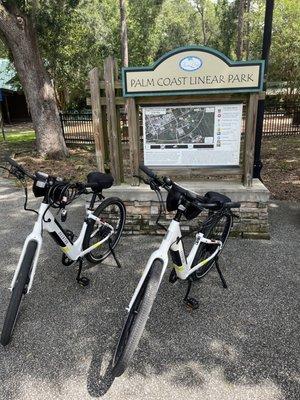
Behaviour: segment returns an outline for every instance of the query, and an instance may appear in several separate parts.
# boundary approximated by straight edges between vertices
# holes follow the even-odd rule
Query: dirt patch
[[[93,146],[79,147],[73,146],[69,149],[70,157],[65,160],[48,160],[37,156],[34,140],[29,142],[18,142],[16,143],[2,142],[0,152],[0,160],[3,159],[4,154],[10,154],[15,160],[19,162],[27,169],[32,172],[41,171],[55,176],[59,176],[70,181],[86,181],[86,175],[90,172],[97,169],[96,164],[95,152]]]
[[[268,138],[269,139],[264,138],[262,145],[262,160],[263,164],[262,175],[263,182],[271,192],[271,198],[279,200],[300,201],[300,137],[294,137]]]

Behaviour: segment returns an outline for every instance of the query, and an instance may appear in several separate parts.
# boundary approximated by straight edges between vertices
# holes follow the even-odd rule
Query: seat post
[[[98,195],[97,193],[93,193],[90,203],[89,209],[92,210],[93,210],[96,199]]]

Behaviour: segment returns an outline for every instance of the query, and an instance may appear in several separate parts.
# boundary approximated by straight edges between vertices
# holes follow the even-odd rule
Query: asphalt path
[[[230,239],[222,257],[221,265],[229,286],[227,290],[222,288],[216,271],[212,271],[206,278],[193,286],[193,294],[200,302],[200,309],[190,312],[182,303],[186,283],[171,285],[165,277],[138,350],[129,369],[119,378],[113,379],[110,372],[110,363],[129,301],[147,260],[162,238],[150,236],[124,237],[116,251],[124,268],[118,269],[110,258],[102,265],[94,266],[85,265],[85,275],[91,279],[91,285],[85,289],[76,284],[74,267],[65,267],[60,263],[61,255],[49,236],[45,238],[32,291],[24,300],[11,345],[0,349],[0,400],[44,400],[48,399],[81,400],[99,398],[114,400],[167,400],[171,399],[208,400],[288,400],[299,399],[299,276],[298,271],[300,255],[299,248],[300,206],[294,203],[276,203],[270,208],[271,241]],[[30,232],[35,216],[22,210],[23,200],[21,191],[1,182],[0,189],[0,327],[9,301],[8,289],[26,235]],[[84,211],[80,202],[70,210],[69,219],[75,229]]]

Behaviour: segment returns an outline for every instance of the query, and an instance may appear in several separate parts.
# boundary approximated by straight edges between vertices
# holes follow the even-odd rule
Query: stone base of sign
[[[269,239],[268,207],[269,195],[269,191],[258,179],[254,179],[252,188],[245,188],[241,183],[225,181],[199,181],[179,182],[181,185],[202,195],[209,191],[217,191],[231,198],[232,200],[241,202],[241,208],[233,211],[240,218],[235,218],[231,235],[237,237],[263,239]],[[155,224],[159,209],[159,205],[156,195],[148,186],[144,185],[136,187],[125,185],[115,186],[110,189],[105,191],[106,196],[110,195],[119,197],[125,202],[127,210],[127,218],[125,228],[125,233],[130,234],[163,234],[166,232]],[[199,223],[199,219],[204,219],[206,213],[201,213],[199,217],[191,221],[182,220],[182,231],[187,232],[193,230]],[[161,218],[161,223],[167,227],[173,215],[172,213],[169,213]],[[165,192],[163,198],[165,199],[166,195]]]

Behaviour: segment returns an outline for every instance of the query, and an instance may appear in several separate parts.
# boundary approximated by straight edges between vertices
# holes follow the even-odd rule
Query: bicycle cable
[[[27,208],[28,198],[28,191],[26,183],[25,185],[26,179],[24,178],[22,178],[14,173],[12,170],[3,166],[0,166],[0,168],[1,168],[8,171],[11,174],[15,176],[18,181],[20,181],[21,184],[24,190],[25,195],[25,199],[23,207],[25,211],[29,211],[37,214],[39,213],[35,210],[30,208]]]

